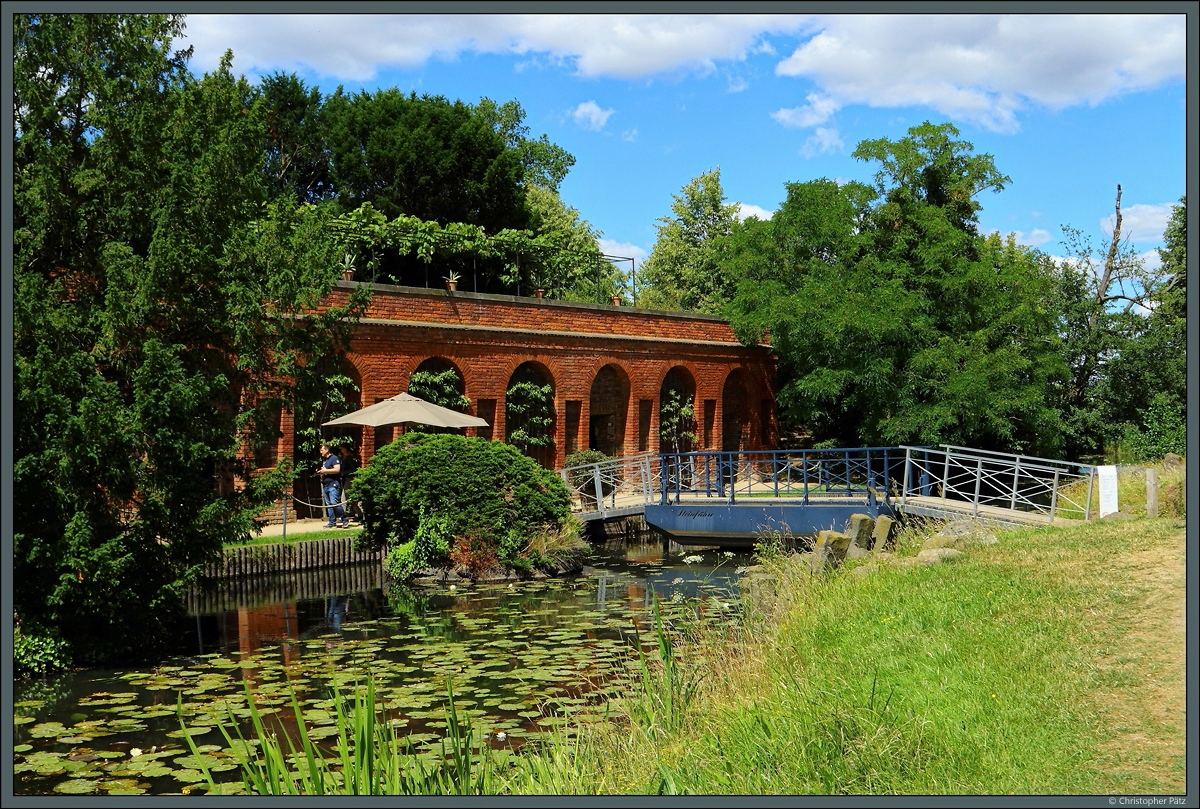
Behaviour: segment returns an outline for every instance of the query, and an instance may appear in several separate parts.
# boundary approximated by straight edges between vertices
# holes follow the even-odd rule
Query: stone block
[[[963,552],[952,548],[929,548],[921,551],[916,555],[916,560],[919,564],[928,565],[932,565],[944,562],[964,555]]]
[[[871,550],[872,534],[874,522],[870,516],[863,514],[852,514],[849,519],[845,533],[849,537],[851,544],[867,551]]]
[[[838,566],[845,559],[850,542],[850,537],[845,534],[829,530],[818,531],[817,539],[814,545],[812,562],[814,569],[825,569]]]
[[[871,549],[874,553],[882,552],[887,545],[894,522],[891,517],[881,515],[875,519],[874,526],[871,537],[872,542]]]
[[[850,542],[847,548],[846,558],[858,560],[861,559],[867,559],[872,557],[872,553],[865,548],[861,547],[853,542]]]

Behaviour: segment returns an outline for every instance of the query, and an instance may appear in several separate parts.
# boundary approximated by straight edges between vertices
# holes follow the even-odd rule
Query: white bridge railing
[[[970,506],[973,516],[978,516],[981,509],[996,508],[1045,515],[1052,522],[1057,518],[1088,520],[1091,510],[1095,467],[1057,460],[945,445],[940,449],[902,446],[906,453],[903,488],[900,494],[901,509],[910,498],[935,497]]]
[[[611,512],[624,513],[657,501],[661,477],[659,456],[645,453],[560,469],[558,473],[572,494],[574,512],[583,515],[598,514],[602,517]]]

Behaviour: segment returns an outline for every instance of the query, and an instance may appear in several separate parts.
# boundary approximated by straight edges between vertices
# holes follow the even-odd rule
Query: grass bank
[[[569,768],[543,784],[552,791],[822,794],[1012,794],[1181,793],[1185,790],[1184,737],[1184,523],[1162,518],[1008,532],[998,545],[975,548],[966,557],[935,567],[886,568],[867,575],[812,576],[792,556],[766,560],[772,578],[753,596],[745,632],[735,637],[701,637],[689,663],[704,674],[702,690],[675,730],[639,726],[585,735],[574,749]]]
[[[267,534],[263,534],[253,537],[245,543],[229,543],[224,547],[239,547],[251,545],[290,544],[303,541],[333,539],[348,536],[356,536],[361,533],[363,527],[359,524],[353,524],[349,529],[339,529],[341,528],[300,531],[288,531],[287,536]]]

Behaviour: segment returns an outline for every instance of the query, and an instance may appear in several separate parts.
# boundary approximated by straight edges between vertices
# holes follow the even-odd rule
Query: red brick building
[[[561,467],[565,458],[575,450],[596,448],[614,456],[659,451],[660,405],[668,387],[677,388],[694,402],[696,449],[746,449],[774,447],[777,435],[774,401],[774,357],[769,347],[743,347],[725,321],[713,316],[653,311],[620,306],[568,303],[554,300],[376,285],[371,303],[353,334],[346,371],[358,387],[358,405],[369,405],[407,390],[409,378],[417,369],[455,369],[473,413],[490,424],[467,433],[504,441],[507,427],[505,395],[514,377],[551,385],[554,399],[553,446],[538,459],[547,466]],[[391,438],[392,428],[354,430],[365,463],[377,447]],[[276,457],[293,454],[291,414],[283,413]],[[338,282],[328,299],[330,304],[343,304],[355,282]]]

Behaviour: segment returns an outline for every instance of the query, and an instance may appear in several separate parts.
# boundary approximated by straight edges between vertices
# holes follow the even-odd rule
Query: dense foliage
[[[728,236],[736,222],[737,206],[726,203],[717,168],[692,179],[675,197],[671,207],[672,215],[660,218],[656,243],[650,255],[642,265],[641,280],[645,287],[639,292],[638,304],[643,307],[672,310],[691,310],[712,313],[718,313],[734,291],[728,277],[719,266],[717,246],[722,238]]]
[[[744,236],[726,242],[731,264],[741,272],[737,294],[727,312],[742,339],[757,342],[768,330],[781,360],[780,402],[786,416],[809,426],[815,440],[832,440],[844,445],[943,442],[1009,450],[1055,452],[1059,431],[1057,415],[1046,395],[1064,376],[1054,321],[1044,307],[1055,291],[1037,258],[1015,244],[978,234],[976,193],[1008,183],[986,155],[975,155],[952,126],[924,124],[899,141],[884,139],[862,142],[854,156],[881,164],[874,187],[821,180],[787,185],[788,198],[769,223],[752,223]]]
[[[290,471],[284,463],[272,475],[254,477],[241,450],[244,437],[271,440],[280,404],[293,402],[294,382],[305,379],[313,357],[335,352],[362,300],[310,316],[336,276],[336,247],[321,211],[270,200],[260,170],[265,133],[263,107],[253,87],[233,76],[228,54],[215,72],[196,79],[186,69],[187,52],[173,52],[170,43],[183,29],[179,16],[37,15],[16,18],[14,78],[14,519],[13,592],[16,617],[25,638],[42,648],[65,648],[77,664],[149,652],[181,615],[180,583],[226,543],[249,537],[255,514],[278,495]],[[245,489],[232,485],[235,473],[251,480]]]
[[[422,567],[467,567],[478,573],[495,566],[526,567],[539,562],[537,538],[548,535],[575,537],[577,530],[570,516],[570,497],[562,480],[509,445],[456,435],[408,435],[381,448],[358,474],[346,493],[361,502],[365,520],[362,541],[371,546],[392,545],[399,549],[392,563],[393,572],[403,577]]]

